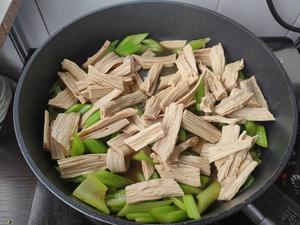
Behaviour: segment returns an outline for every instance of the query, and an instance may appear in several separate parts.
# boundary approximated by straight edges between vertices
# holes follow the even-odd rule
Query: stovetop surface
[[[37,182],[24,161],[18,148],[12,129],[12,123],[11,112],[6,120],[3,128],[0,134],[0,225],[9,224],[50,225],[91,225],[96,222],[90,220],[58,199],[41,184]],[[270,218],[278,225],[296,225],[300,224],[300,151],[297,149],[300,148],[300,139],[299,137],[291,156],[289,163],[274,185],[269,189],[259,198],[254,203],[260,211]],[[293,84],[297,99],[300,100],[300,75],[299,73],[300,57],[299,53],[290,39],[279,37],[264,37],[263,39],[275,53],[286,70]],[[232,225],[236,224],[251,225],[253,224],[244,213],[239,212],[214,224],[217,225]]]

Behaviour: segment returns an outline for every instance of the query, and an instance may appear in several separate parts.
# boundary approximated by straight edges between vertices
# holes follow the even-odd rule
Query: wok
[[[113,40],[125,37],[126,35],[144,32],[149,32],[154,39],[195,39],[201,37],[211,37],[211,44],[222,43],[225,49],[227,63],[241,58],[245,58],[245,72],[246,76],[254,74],[268,102],[271,112],[276,116],[276,121],[265,123],[269,140],[269,150],[263,150],[263,162],[254,172],[255,181],[252,186],[229,202],[215,204],[200,221],[188,221],[183,224],[207,224],[221,219],[239,210],[254,200],[266,190],[275,180],[286,164],[295,141],[297,122],[297,115],[295,97],[289,80],[286,73],[277,59],[264,43],[249,31],[237,23],[221,15],[206,9],[182,3],[155,1],[147,2],[143,1],[118,5],[94,11],[65,26],[49,38],[34,54],[25,67],[19,81],[14,100],[14,126],[19,145],[24,157],[32,170],[39,179],[50,191],[67,204],[86,215],[96,220],[114,224],[135,224],[113,216],[105,215],[79,201],[71,197],[71,191],[61,181],[48,154],[43,150],[42,145],[43,112],[47,104],[49,88],[57,78],[56,72],[61,68],[60,62],[65,58],[69,58],[80,65],[97,50],[106,39]]]

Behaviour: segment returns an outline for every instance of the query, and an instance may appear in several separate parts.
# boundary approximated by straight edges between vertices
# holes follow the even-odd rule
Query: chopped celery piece
[[[100,171],[97,172],[91,174],[104,184],[109,187],[122,188],[125,186],[126,186],[133,183],[132,181],[126,178],[112,173],[104,170]]]
[[[155,170],[151,176],[150,179],[159,179],[160,177],[157,171]]]
[[[130,43],[129,43],[124,46],[125,47],[119,48],[117,47],[115,50],[116,53],[121,56],[125,56],[130,55],[137,52],[142,51],[140,50],[144,47],[140,44],[136,44],[138,45]]]
[[[117,132],[116,132],[110,135],[111,138],[113,138],[118,136],[122,133],[119,131]]]
[[[195,97],[196,103],[201,103],[202,97],[204,97],[205,93],[205,81],[206,80],[202,79],[195,93]]]
[[[118,48],[120,48],[128,44],[129,43],[135,44],[136,45],[141,43],[148,35],[148,33],[142,33],[140,34],[130,35],[126,37],[121,41],[117,47]]]
[[[86,139],[82,141],[85,147],[88,151],[89,152],[94,154],[101,153],[106,153],[108,148],[105,144],[100,141],[96,139]]]
[[[199,211],[198,210],[197,205],[195,201],[193,196],[191,195],[184,195],[183,198],[184,205],[187,213],[188,217],[192,219],[199,219],[200,217]]]
[[[145,217],[152,216],[148,213],[130,213],[126,215],[126,218],[129,220],[135,220],[137,218],[141,217]]]
[[[139,183],[140,182],[145,181],[145,177],[144,177],[143,173],[139,172],[137,174],[136,172],[136,177]]]
[[[70,183],[81,183],[82,182],[87,178],[83,176],[77,176],[79,177],[69,178],[63,178],[64,181]]]
[[[136,113],[139,115],[137,116],[142,116],[143,115],[143,111],[141,107],[138,105],[133,106],[133,108],[139,111]]]
[[[111,42],[108,49],[107,48],[107,53],[114,51],[119,41],[120,40],[116,40],[112,42]]]
[[[239,191],[239,193],[243,192],[244,191],[250,186],[251,186],[251,185],[254,181],[255,180],[253,176],[250,175],[245,182],[241,187]]]
[[[122,210],[118,213],[118,216],[124,216],[130,213],[145,213],[149,212],[152,208],[164,206],[167,206],[173,203],[172,202],[171,200],[163,200],[161,201],[150,201],[137,203],[131,204],[126,204]]]
[[[245,79],[244,75],[242,71],[239,71],[238,74],[239,79],[244,80],[245,80]]]
[[[118,213],[123,207],[124,206],[111,206],[113,207],[108,207],[110,211],[110,212],[114,213]]]
[[[56,81],[51,87],[49,91],[49,94],[53,97],[55,97],[58,93],[62,91],[62,87],[63,85],[61,80],[59,79],[56,80]]]
[[[100,120],[101,119],[101,115],[100,110],[95,111],[93,114],[92,114],[89,116],[85,122],[83,127],[85,128],[89,127]]]
[[[188,44],[190,44],[193,50],[202,49],[200,48],[205,48],[206,44],[210,41],[210,38],[205,38],[201,39],[198,39],[190,41]]]
[[[94,207],[102,212],[106,214],[110,213],[105,203],[105,197],[107,189],[105,185],[95,178],[91,176],[89,176],[74,190],[73,194],[75,197],[88,204]]]
[[[260,150],[258,149],[252,149],[251,151],[250,149],[250,154],[253,160],[256,160],[260,158],[261,154]]]
[[[149,49],[154,52],[160,52],[164,51],[164,49],[162,45],[158,42],[152,39],[145,39],[142,43]]]
[[[84,113],[88,111],[88,110],[92,108],[92,104],[84,104],[83,106],[79,111],[79,113],[83,114]]]
[[[258,135],[257,139],[256,140],[256,144],[262,147],[267,148],[268,146],[268,142],[266,133],[265,128],[263,125],[256,125],[256,135]]]
[[[196,112],[200,112],[201,111],[200,107],[200,103],[197,103],[196,101],[195,108]]]
[[[85,149],[83,144],[78,135],[76,134],[75,134],[72,139],[71,145],[71,149],[70,152],[71,156],[76,156],[83,155]]]
[[[149,216],[139,217],[135,219],[135,222],[143,224],[150,223],[157,223],[157,222],[149,213]]]
[[[176,207],[172,206],[164,206],[160,207],[156,207],[150,210],[150,213],[152,217],[160,223],[173,223],[182,221],[188,219],[188,217],[185,211],[176,209]]]
[[[71,106],[65,111],[66,114],[74,112],[79,112],[85,104],[75,104]]]
[[[201,185],[201,189],[205,189],[207,186],[209,182],[210,178],[210,177],[203,175],[200,176]]]
[[[184,203],[180,200],[179,199],[178,197],[172,197],[170,198],[175,205],[179,208],[183,210],[186,210],[185,207]]]
[[[247,121],[244,125],[245,126],[245,130],[246,130],[248,135],[253,136],[257,135],[256,134],[256,126],[255,122],[251,121]]]
[[[182,51],[182,48],[174,48],[176,49],[172,49],[172,53],[176,53],[176,54],[181,51]]]
[[[115,52],[120,55],[123,56],[129,55],[139,51],[143,48],[142,47],[141,42],[145,39],[148,34],[149,33],[140,33],[142,34],[131,35],[124,38],[118,45],[115,49]]]
[[[110,193],[106,195],[106,199],[105,197],[107,207],[124,207],[126,203],[126,193],[124,189],[123,189],[114,193]]]
[[[201,193],[201,189],[199,188],[188,185],[187,184],[179,183],[180,188],[182,189],[185,194],[197,194]]]
[[[180,129],[178,135],[178,142],[180,143],[184,142],[187,138],[187,133],[185,129],[181,128]]]
[[[144,161],[154,164],[153,159],[152,161],[152,157],[151,159],[150,156],[146,154],[143,150],[141,150],[137,152],[133,157],[134,160],[143,161]]]
[[[221,187],[220,183],[218,181],[214,181],[212,184],[205,189],[199,194],[197,195],[198,203],[198,208],[200,215],[216,200],[219,194]]]

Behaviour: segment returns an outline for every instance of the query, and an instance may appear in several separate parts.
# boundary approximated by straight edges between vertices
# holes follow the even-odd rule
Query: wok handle
[[[269,218],[265,217],[261,211],[253,204],[249,203],[251,204],[246,205],[242,210],[255,225],[277,225]]]

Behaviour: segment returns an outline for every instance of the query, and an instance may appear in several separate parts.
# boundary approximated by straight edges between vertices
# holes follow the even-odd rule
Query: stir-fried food
[[[207,208],[216,201],[229,201],[249,186],[255,180],[251,174],[261,162],[259,149],[269,147],[265,127],[257,122],[275,120],[254,75],[245,80],[243,73],[245,59],[227,63],[224,47],[221,43],[208,47],[209,38],[190,40],[163,40],[159,42],[148,37],[148,33],[127,36],[121,41],[105,41],[102,47],[81,66],[67,58],[62,61],[62,71],[58,72],[58,79],[50,90],[50,98],[44,114],[44,124],[43,147],[57,163],[57,170],[63,180],[74,184],[73,196],[107,214],[111,214],[141,223],[170,223],[193,219],[200,219]]]

